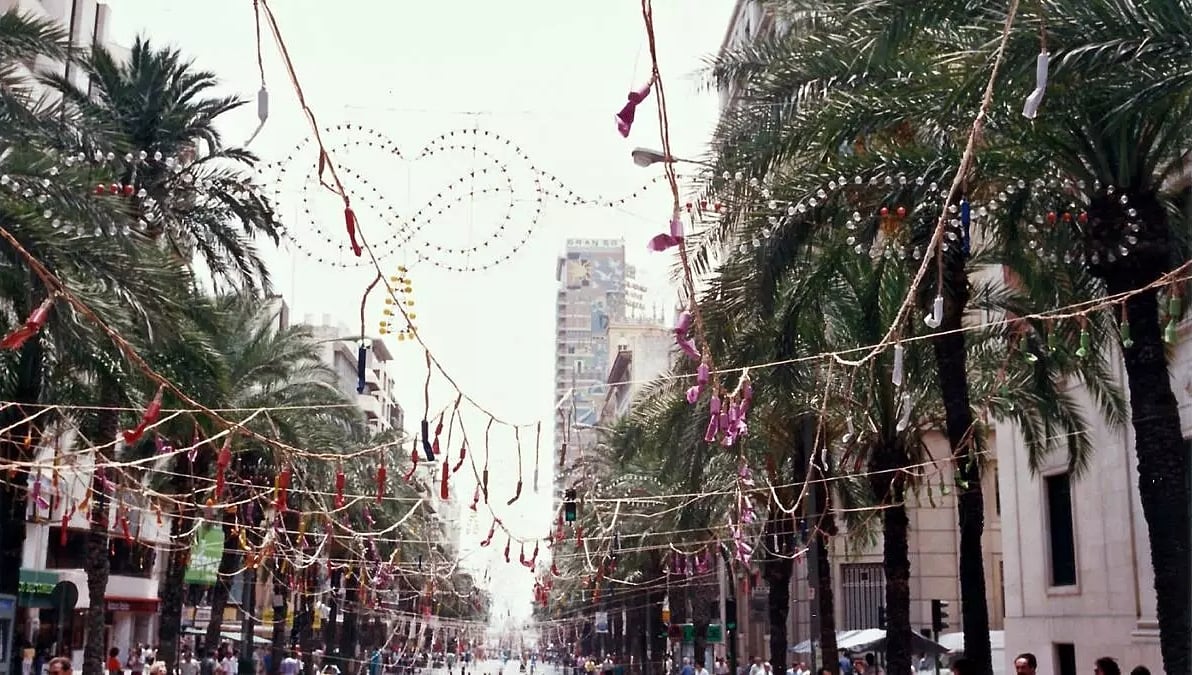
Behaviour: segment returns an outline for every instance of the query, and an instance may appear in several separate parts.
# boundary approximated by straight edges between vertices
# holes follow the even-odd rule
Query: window
[[[995,512],[998,517],[1001,517],[1002,508],[1000,496],[1000,481],[995,464],[993,475],[993,488],[995,504]]]
[[[154,548],[143,544],[135,540],[128,542],[120,533],[112,533],[109,537],[109,550],[110,574],[146,578],[151,576],[155,558]],[[88,531],[67,529],[66,544],[62,545],[61,528],[51,526],[46,564],[46,569],[85,569]]]
[[[885,604],[885,581],[884,570],[881,564],[854,563],[841,565],[842,587],[843,625],[842,630],[856,630],[878,627],[879,607]]]
[[[1076,585],[1077,577],[1070,473],[1065,472],[1044,477],[1045,504],[1047,520],[1046,525],[1050,557],[1050,585],[1054,587]]]
[[[1078,675],[1075,650],[1074,644],[1068,643],[1054,643],[1055,665],[1053,671],[1056,675]]]

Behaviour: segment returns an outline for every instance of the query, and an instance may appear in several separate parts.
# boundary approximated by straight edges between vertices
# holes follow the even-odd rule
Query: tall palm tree
[[[736,161],[762,175],[795,170],[839,153],[889,162],[889,155],[923,147],[955,157],[970,123],[958,101],[977,101],[1005,16],[965,1],[926,3],[909,10],[904,3],[877,1],[858,6],[853,3],[788,3],[796,30],[781,39],[741,50],[716,64],[721,79],[743,84],[745,105],[727,119],[717,138]],[[954,249],[942,258],[940,294],[945,301],[940,334],[933,338],[938,378],[947,411],[947,427],[961,487],[958,502],[961,536],[961,577],[966,654],[988,664],[988,626],[980,551],[983,506],[980,491],[980,462],[972,462],[974,427],[966,376],[964,334],[959,332],[971,295],[967,259]],[[1046,7],[1048,32],[1055,13],[1067,27],[1061,44],[1072,45],[1076,63],[1098,53],[1111,61],[1123,51],[1100,48],[1118,37],[1083,34],[1079,27],[1095,20],[1100,27],[1114,25],[1105,12],[1122,11],[1121,21],[1129,22],[1130,2],[1113,8],[1057,2]],[[1011,122],[1001,141],[981,155],[996,160],[965,180],[970,199],[983,193],[986,199],[1014,185],[1014,176],[1031,175],[1021,141],[1024,131]],[[1145,53],[1149,60],[1139,68],[1160,74],[1167,94],[1181,95],[1168,60],[1177,50],[1184,13],[1169,8],[1132,25],[1147,36],[1162,25],[1169,31]],[[1008,74],[998,91],[1013,89],[1033,67],[1039,46],[1033,22],[1012,34]],[[1013,223],[1014,237],[987,231],[985,238],[1003,243],[1001,259],[1006,263],[1025,240],[1026,221]],[[1098,162],[1084,150],[1090,146],[1061,127],[1057,136],[1088,166]],[[999,98],[994,112],[1001,119],[1020,119],[1013,103]],[[1034,168],[1051,165],[1051,158],[1032,156]],[[1138,82],[1113,71],[1114,82]],[[922,297],[929,311],[936,288]],[[1089,95],[1082,72],[1077,90]],[[1023,160],[1017,167],[1005,159],[1015,154]],[[1130,134],[1109,134],[1112,139],[1129,139]],[[996,218],[989,221],[998,227],[1009,224]],[[974,238],[981,237],[980,226],[974,222]],[[1119,156],[1112,152],[1097,152],[1100,157]]]
[[[0,224],[23,248],[89,306],[101,312],[169,321],[169,311],[178,305],[166,298],[176,289],[190,283],[184,271],[156,260],[135,242],[115,235],[126,215],[114,202],[90,197],[95,180],[111,179],[109,174],[73,161],[74,152],[91,142],[73,127],[73,118],[35,93],[21,64],[40,58],[63,59],[69,56],[64,33],[53,24],[10,12],[0,15],[0,176]],[[75,393],[90,391],[85,372],[99,365],[90,358],[110,348],[106,340],[59,301],[43,329],[16,351],[3,354],[5,398],[31,404],[49,400],[76,401]],[[7,241],[0,245],[0,291],[10,309],[0,319],[7,333],[58,290],[30,268],[23,254]],[[0,414],[10,431],[2,443],[4,459],[20,461],[39,440],[51,419],[37,425],[22,422],[31,411],[16,405]],[[24,518],[17,516],[0,520],[0,542],[6,552],[20,551],[24,536]],[[18,470],[5,481],[0,496],[6,513],[24,513],[11,507],[25,486],[24,474]],[[0,569],[0,589],[14,592],[19,556],[5,554]]]
[[[120,182],[135,185],[138,191],[132,196],[136,234],[167,246],[189,264],[197,253],[217,283],[252,289],[269,287],[269,274],[253,240],[261,234],[276,243],[282,230],[251,172],[257,158],[245,149],[225,145],[217,127],[220,116],[245,104],[239,97],[214,95],[220,80],[211,72],[199,70],[175,48],[155,48],[147,38],[136,39],[127,62],[118,62],[108,50],[96,46],[81,65],[89,77],[86,89],[59,75],[43,75],[42,80],[57,90],[88,122],[116,132],[116,150],[128,153]]]

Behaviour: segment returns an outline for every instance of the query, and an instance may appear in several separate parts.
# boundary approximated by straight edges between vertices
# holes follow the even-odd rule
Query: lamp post
[[[693,164],[709,168],[712,168],[713,165],[707,162],[672,156],[668,156],[665,152],[642,147],[638,147],[631,151],[631,156],[635,165],[644,168],[657,163],[682,163]]]

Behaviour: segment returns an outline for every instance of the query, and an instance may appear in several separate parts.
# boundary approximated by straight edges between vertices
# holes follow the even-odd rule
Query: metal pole
[[[820,633],[818,608],[819,580],[819,548],[822,544],[821,539],[808,527],[810,541],[808,551],[809,560],[807,565],[808,573],[808,612],[810,664],[811,672],[818,672],[816,643]],[[813,481],[807,484],[809,493],[807,503],[809,505],[817,504],[818,482]],[[813,514],[805,514],[807,523],[813,522]]]
[[[247,675],[255,674],[255,661],[254,657],[255,643],[253,612],[255,602],[256,568],[249,567],[242,572],[243,584],[240,606],[241,612],[241,624],[240,657],[238,667],[238,672]]]

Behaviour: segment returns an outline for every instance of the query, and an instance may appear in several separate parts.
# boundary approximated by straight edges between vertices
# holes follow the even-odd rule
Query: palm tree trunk
[[[274,600],[273,618],[269,675],[279,675],[281,660],[285,657],[286,647],[286,627],[288,608],[288,589],[279,579],[278,570],[275,569],[273,595],[280,598],[282,603],[278,604]]]
[[[820,466],[812,462],[808,473],[811,516],[815,525],[814,529],[809,529],[814,565],[816,596],[816,614],[818,618],[821,655],[821,668],[825,668],[835,675],[839,674],[839,661],[837,650],[835,612],[831,560],[829,554],[830,539],[838,533],[830,502],[828,484],[823,481],[824,476]],[[816,446],[815,419],[805,419],[802,437],[804,446],[815,452]],[[799,461],[801,466],[808,465],[805,457]]]
[[[224,613],[228,603],[232,578],[240,565],[242,558],[238,549],[238,539],[233,533],[231,526],[225,516],[222,526],[224,533],[225,539],[216,582],[210,593],[210,618],[204,640],[205,645],[219,645],[221,641],[222,626]]]
[[[358,639],[357,632],[359,601],[359,581],[356,575],[350,570],[346,570],[344,574],[344,593],[343,620],[339,638],[339,655],[342,661],[341,671],[348,673],[354,666]]]
[[[815,548],[817,559],[817,591],[816,598],[819,621],[819,636],[821,651],[821,668],[826,668],[835,675],[839,674],[839,662],[836,636],[835,611],[831,562],[828,550],[829,537],[818,535],[820,542]]]
[[[322,638],[326,654],[325,659],[332,653],[336,644],[336,631],[339,618],[339,593],[342,582],[343,568],[338,565],[332,565],[330,573],[330,587],[331,591],[328,595],[328,618],[324,625]]]
[[[950,291],[939,333],[932,338],[938,381],[945,412],[946,430],[949,441],[957,486],[957,511],[959,530],[959,572],[961,611],[961,626],[964,637],[964,654],[980,668],[981,675],[992,675],[992,657],[982,538],[984,530],[984,504],[981,463],[974,450],[973,435],[975,431],[967,378],[965,333],[960,330],[964,310],[969,298],[969,288],[963,260],[953,255],[946,266],[946,272],[951,277],[945,285]]]
[[[790,580],[793,573],[793,560],[787,558],[779,557],[767,562],[769,637],[770,660],[775,673],[785,673],[788,653],[787,625],[790,603]]]
[[[173,672],[178,660],[179,642],[185,591],[184,577],[190,550],[188,546],[177,545],[168,553],[165,577],[159,588],[160,610],[159,619],[157,660],[166,663],[167,672]],[[183,505],[172,517],[170,529],[171,542],[183,542],[183,533],[187,530],[192,509]]]
[[[17,468],[0,474],[0,568],[0,593],[17,596],[19,589],[19,579],[26,532],[26,513],[23,503],[26,497],[28,473],[25,469]],[[19,404],[0,412],[0,418],[5,428],[12,427],[0,441],[0,458],[19,467],[24,466],[30,446],[24,442],[26,438],[35,439],[40,437],[39,425],[27,417],[30,411]],[[44,353],[39,336],[25,342],[19,353],[13,399],[18,403],[36,403],[40,401],[42,388],[42,365]],[[44,292],[40,283],[31,275],[28,308],[14,308],[20,316],[25,316],[43,300]]]
[[[696,585],[688,584],[692,610],[691,621],[695,632],[694,643],[694,654],[693,663],[704,662],[707,645],[707,629],[711,622],[713,611],[714,601],[719,595],[714,587],[710,587],[706,577]]]
[[[110,571],[110,525],[109,505],[106,470],[102,454],[97,449],[94,453],[94,466],[91,484],[90,524],[86,541],[85,572],[90,601],[85,616],[86,633],[82,669],[83,675],[103,675],[105,663],[106,592]],[[119,412],[115,408],[101,411],[97,417],[97,434],[100,439],[115,439],[119,431]],[[120,397],[104,396],[105,400],[118,402]]]
[[[1192,595],[1192,554],[1188,447],[1182,433],[1178,403],[1172,389],[1161,328],[1157,292],[1152,290],[1131,296],[1126,302],[1133,345],[1123,349],[1132,413],[1140,499],[1148,530],[1157,601],[1157,615],[1164,669],[1168,673],[1192,673],[1192,609],[1188,600]],[[1107,280],[1108,293],[1117,294],[1146,285],[1112,277]]]
[[[887,626],[886,649],[886,671],[892,673],[908,673],[912,666],[912,629],[910,619],[910,568],[908,539],[909,521],[904,502],[904,482],[897,470],[904,465],[902,449],[895,443],[887,443],[873,449],[873,461],[871,482],[877,502],[883,506],[883,562],[886,578],[886,606]]]

